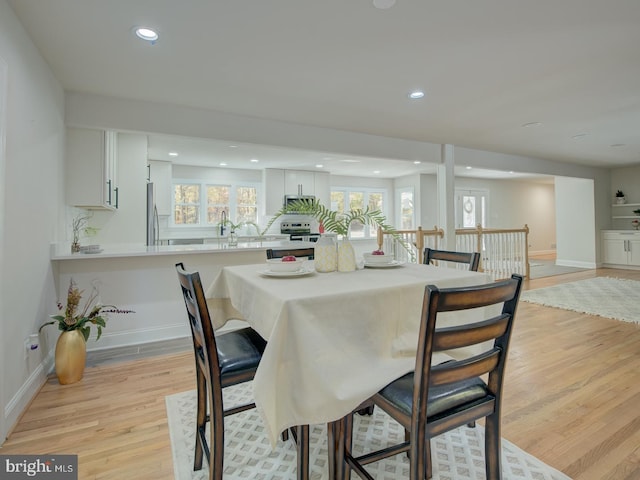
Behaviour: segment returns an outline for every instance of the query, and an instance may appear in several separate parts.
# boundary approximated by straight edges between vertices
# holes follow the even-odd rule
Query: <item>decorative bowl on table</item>
[[[393,257],[390,255],[375,253],[363,253],[363,257],[366,264],[388,264],[393,261]]]
[[[293,272],[301,270],[304,266],[307,260],[306,258],[288,257],[281,258],[267,259],[267,264],[270,271],[275,272]]]

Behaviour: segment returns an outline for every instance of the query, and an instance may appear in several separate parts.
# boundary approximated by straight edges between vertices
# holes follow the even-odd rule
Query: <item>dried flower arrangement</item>
[[[91,324],[96,325],[97,329],[97,341],[102,333],[102,328],[106,327],[106,314],[113,313],[123,314],[128,313],[135,313],[134,311],[121,309],[112,305],[103,305],[95,303],[98,296],[98,290],[94,285],[90,296],[85,303],[83,308],[79,311],[79,305],[82,298],[83,290],[79,290],[73,279],[71,279],[67,295],[67,303],[66,308],[62,303],[58,302],[58,309],[61,313],[64,309],[64,315],[60,314],[51,316],[54,320],[46,323],[41,326],[39,330],[48,325],[57,324],[59,330],[64,331],[81,330],[86,342],[89,338]]]

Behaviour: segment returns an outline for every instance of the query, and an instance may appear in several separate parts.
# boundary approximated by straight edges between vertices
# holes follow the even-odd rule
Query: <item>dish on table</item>
[[[282,258],[268,259],[266,265],[269,271],[282,273],[285,272],[296,272],[301,270],[305,268],[305,264],[307,261],[306,257],[304,258],[299,258],[291,256],[285,257],[290,260],[283,260]]]
[[[365,261],[364,266],[366,268],[392,268],[404,265],[405,263],[406,262],[396,260],[392,260],[386,263],[380,263],[378,262],[374,263],[370,263]]]
[[[303,267],[298,270],[292,271],[276,271],[268,269],[258,271],[260,275],[272,277],[297,277],[311,274],[316,272],[314,269],[305,268]]]

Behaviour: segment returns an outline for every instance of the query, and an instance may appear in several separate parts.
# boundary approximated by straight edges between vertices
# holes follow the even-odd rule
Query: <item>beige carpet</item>
[[[521,294],[521,299],[527,302],[615,319],[635,323],[640,323],[640,282],[631,280],[606,277],[597,277],[595,278],[560,284],[555,286],[526,291]]]
[[[280,440],[273,451],[265,434],[261,419],[255,409],[225,418],[225,467],[224,478],[230,480],[294,480],[296,476],[296,451],[291,439],[287,443]],[[464,427],[432,440],[433,470],[433,480],[484,480],[484,429],[480,426],[473,428]],[[208,471],[206,466],[199,472],[192,472],[195,420],[195,391],[189,391],[165,397],[166,401],[175,475],[176,480],[201,480],[207,478]],[[571,480],[567,476],[543,463],[504,439],[502,449],[503,480]],[[355,434],[354,445],[377,445],[400,440],[404,435],[403,429],[377,408],[372,417],[361,417],[356,414],[354,429]],[[311,430],[310,465],[310,479],[315,480],[328,480],[327,463],[326,426],[314,426]],[[374,478],[387,479],[408,479],[408,463],[405,455],[398,456],[367,466]],[[252,393],[250,383],[225,389],[225,404],[230,405],[245,399]]]

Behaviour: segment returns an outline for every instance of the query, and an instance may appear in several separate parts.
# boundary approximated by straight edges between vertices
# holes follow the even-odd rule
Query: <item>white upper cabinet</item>
[[[68,128],[66,132],[66,189],[67,203],[73,206],[90,209],[118,209],[117,156],[117,132],[91,129]]]
[[[294,170],[284,170],[284,195],[314,195],[315,189],[314,176],[314,172]]]
[[[285,195],[313,195],[324,205],[329,206],[330,190],[329,173],[298,170],[272,169],[265,169],[263,174],[265,195],[265,213],[268,215],[273,215],[282,208]]]

